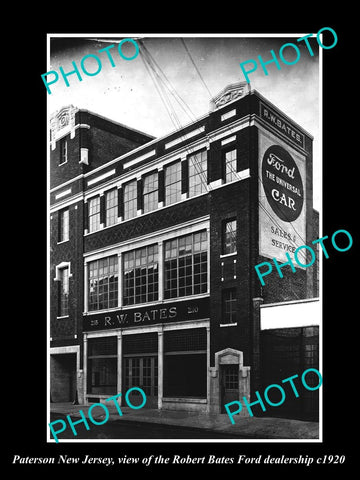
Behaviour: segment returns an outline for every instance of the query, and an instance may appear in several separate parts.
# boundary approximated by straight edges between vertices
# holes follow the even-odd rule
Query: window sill
[[[221,253],[220,258],[225,258],[233,256],[236,256],[237,254],[237,252],[233,252],[233,253],[226,254],[222,254]]]
[[[62,240],[57,242],[58,245],[64,243],[65,243],[69,241],[69,237],[68,239]]]
[[[230,327],[237,326],[237,321],[236,323],[220,324],[218,325],[221,327]]]
[[[130,218],[119,220],[113,225],[106,226],[104,225],[95,230],[91,231],[85,229],[84,236],[87,236],[98,232],[108,228],[114,227],[124,224],[125,222],[129,222],[136,219],[142,218],[147,215],[151,215],[152,213],[162,211],[163,209],[170,208],[185,202],[208,194],[209,192],[208,191],[192,196],[188,196],[188,197],[180,200],[180,201],[167,205],[160,206],[148,212],[141,211],[141,212]]]
[[[207,399],[206,398],[192,397],[163,397],[163,402],[184,403],[194,403],[205,404],[207,403]]]
[[[63,316],[59,316],[55,317],[58,319],[56,320],[68,319],[69,317],[69,315],[65,315]]]

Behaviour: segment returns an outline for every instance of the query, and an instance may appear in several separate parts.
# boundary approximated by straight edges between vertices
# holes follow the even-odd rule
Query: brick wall
[[[210,299],[211,323],[211,341],[210,350],[212,367],[214,364],[214,353],[228,347],[244,351],[244,365],[248,365],[250,360],[250,290],[249,286],[250,256],[249,188],[250,184],[249,180],[244,180],[210,192],[210,227],[211,269],[210,274],[211,282],[210,289],[211,295]],[[237,288],[237,307],[238,313],[237,326],[220,327],[222,316],[222,294],[224,290],[233,287]],[[236,218],[238,234],[237,241],[237,252],[236,256],[221,257],[222,251],[222,226],[225,219]]]
[[[80,202],[69,206],[69,240],[64,242],[58,243],[59,233],[59,211],[54,212],[51,216],[50,225],[50,243],[51,247],[50,256],[50,296],[51,300],[50,305],[50,335],[55,341],[58,339],[67,340],[74,339],[75,334],[79,338],[81,337],[82,329],[83,289],[82,230],[83,204]],[[70,266],[71,276],[69,280],[69,317],[58,318],[58,304],[59,282],[54,280],[56,273],[56,266],[63,262],[69,262]]]
[[[70,133],[64,137],[68,143],[68,161],[60,166],[60,139],[56,143],[56,148],[50,151],[50,186],[52,188],[81,174],[86,173],[141,145],[150,141],[153,137],[141,133],[130,129],[106,119],[97,116],[85,111],[77,111],[75,118],[75,125],[81,125],[76,129],[74,138],[70,138]],[[81,147],[89,149],[89,165],[79,164]]]
[[[70,134],[69,134],[62,138],[67,141],[68,155],[68,161],[60,165],[61,154],[60,141],[59,139],[56,143],[56,148],[50,151],[50,189],[65,182],[83,173],[83,169],[82,164],[79,163],[80,157],[80,133],[81,129],[77,129],[74,138],[70,138]]]
[[[168,228],[205,215],[208,213],[208,200],[206,196],[190,199],[183,203],[149,213],[106,229],[87,235],[84,239],[84,251],[86,252],[111,245],[120,242],[128,240],[163,229]]]

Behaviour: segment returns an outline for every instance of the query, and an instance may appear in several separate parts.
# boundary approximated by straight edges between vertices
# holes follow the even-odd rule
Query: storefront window
[[[93,394],[115,394],[117,391],[117,337],[113,336],[111,337],[97,338],[88,340],[88,393]]]
[[[186,354],[166,355],[164,359],[164,397],[187,397],[202,398],[206,397],[206,353],[199,353],[197,354]]]
[[[183,397],[206,398],[207,390],[207,377],[206,328],[164,332],[164,397]]]

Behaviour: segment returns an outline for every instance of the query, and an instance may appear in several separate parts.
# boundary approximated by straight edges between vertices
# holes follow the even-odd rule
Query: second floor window
[[[171,298],[197,294],[206,293],[207,289],[207,255],[208,249],[207,232],[203,231],[184,236],[165,242],[164,249],[165,254],[164,263],[164,298]]]
[[[89,267],[88,287],[89,299],[88,306],[90,311],[116,307],[118,304],[118,258],[117,254],[112,256],[90,262]]]
[[[236,289],[232,288],[223,291],[223,295],[222,300],[223,300],[222,309],[222,315],[221,324],[232,324],[236,323],[237,319],[237,306]]]
[[[89,200],[89,232],[93,232],[99,229],[100,227],[100,197],[96,197]]]
[[[124,254],[124,293],[123,297],[124,305],[130,305],[158,300],[158,244],[148,246],[131,251]]]
[[[58,316],[67,316],[69,312],[69,268],[61,268],[59,271],[59,301]]]
[[[153,173],[144,177],[143,182],[143,205],[144,213],[151,211],[158,208],[158,173]]]
[[[58,241],[60,242],[69,240],[69,210],[68,208],[59,211],[59,232]]]

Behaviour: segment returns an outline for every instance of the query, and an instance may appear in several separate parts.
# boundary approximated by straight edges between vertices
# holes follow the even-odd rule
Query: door
[[[145,356],[143,357],[138,356],[134,357],[124,357],[124,377],[125,395],[128,390],[134,387],[142,388],[146,396],[146,401],[145,408],[158,408],[158,360],[157,356]],[[143,395],[138,390],[133,390],[128,397],[130,404],[134,406],[140,406],[143,402]]]
[[[226,364],[221,366],[221,374],[220,378],[221,388],[221,412],[226,414],[225,410],[224,405],[228,403],[239,399],[239,364]]]
[[[76,395],[77,384],[76,379],[76,355],[71,353],[72,354],[55,354],[50,356],[51,382],[51,398],[52,402],[72,402],[77,400]]]

